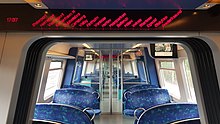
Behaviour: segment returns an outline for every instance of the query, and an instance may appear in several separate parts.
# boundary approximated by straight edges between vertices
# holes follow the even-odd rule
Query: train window
[[[55,91],[56,90],[58,89],[61,82],[61,77],[63,72],[62,67],[62,61],[51,61],[50,64],[49,70],[47,78],[45,90],[44,95],[44,100],[45,100],[52,96]]]
[[[130,63],[132,63],[132,67],[134,75],[136,75],[137,77],[138,73],[137,66],[137,62],[138,61],[134,60]]]
[[[95,66],[95,71],[99,71],[99,66],[100,62],[99,59],[98,59]]]
[[[88,62],[85,61],[84,63],[86,68],[84,69],[86,69],[85,72],[86,75],[90,75],[94,73],[95,63],[95,61],[86,61]],[[86,63],[85,64],[85,62],[86,62]]]
[[[136,60],[129,61],[131,60],[127,61],[126,60],[123,62],[124,66],[124,73],[125,75],[129,75],[138,76],[137,66],[136,62],[137,64]]]
[[[125,74],[133,74],[132,67],[132,65],[130,61],[124,61],[123,65],[124,63],[124,68]]]
[[[162,61],[160,61],[160,68],[163,69],[175,69],[174,64],[174,62]]]
[[[190,68],[189,64],[188,59],[184,59],[183,62],[183,67],[185,78],[187,88],[188,92],[188,101],[196,103],[196,99],[195,92],[192,79]]]
[[[58,69],[62,68],[62,62],[58,62],[54,61],[53,63],[53,60],[50,64],[49,70],[50,69]]]
[[[82,71],[81,76],[84,76],[86,72],[87,68],[86,69],[87,61],[84,61],[83,63],[83,67]]]
[[[177,79],[176,72],[174,64],[174,61],[159,61],[159,65],[160,77],[162,85],[162,88],[164,88],[168,89],[169,93],[174,97],[178,99],[180,99],[180,92]]]

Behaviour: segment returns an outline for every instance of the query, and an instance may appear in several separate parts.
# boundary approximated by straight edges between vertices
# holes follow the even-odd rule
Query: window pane
[[[160,62],[160,68],[174,69],[175,69],[174,64],[174,62],[170,61],[163,61],[165,62]]]
[[[51,62],[50,65],[49,69],[54,69],[63,67],[62,66],[62,62]]]
[[[168,89],[169,93],[173,96],[178,99],[180,99],[180,93],[178,84],[176,76],[176,72],[172,70],[166,70],[162,69],[160,70],[161,78],[165,86],[164,88]]]
[[[133,72],[135,76],[138,76],[137,63],[136,59],[135,61],[134,59],[132,62],[132,67],[134,72]]]
[[[99,64],[100,64],[98,60],[96,63],[96,65],[95,70],[99,70]]]
[[[133,75],[132,69],[131,65],[132,66],[130,61],[125,61],[123,62],[124,66],[124,73],[126,74]]]
[[[49,71],[47,79],[46,86],[44,94],[44,99],[46,99],[53,95],[53,94],[58,87],[60,81],[60,77],[62,70],[60,69],[58,70],[53,70]]]
[[[86,75],[89,75],[94,74],[95,65],[95,61],[88,61],[87,64],[86,71]]]
[[[184,69],[186,81],[189,95],[189,101],[194,102],[196,102],[196,98],[193,84],[191,73],[189,64],[188,59],[187,59],[183,61],[184,63]]]

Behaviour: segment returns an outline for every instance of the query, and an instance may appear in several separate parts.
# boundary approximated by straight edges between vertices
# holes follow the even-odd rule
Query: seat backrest
[[[139,85],[134,85],[129,87],[129,88],[124,91],[123,96],[123,101],[126,99],[124,98],[125,96],[128,92],[132,93],[139,90],[145,90],[151,88],[159,88],[155,85],[145,84],[137,84]]]
[[[60,124],[60,123],[52,121],[43,120],[33,119],[32,122],[32,124]]]
[[[170,103],[171,101],[168,91],[165,89],[155,88],[151,88],[149,89],[136,91],[132,93],[127,93],[125,100],[125,109],[133,109],[142,108],[147,109],[154,106],[167,103]]]
[[[140,85],[136,85],[132,86],[125,91],[126,92],[127,91],[134,92],[138,90],[146,89],[153,88],[157,88],[159,87],[155,85],[145,84],[138,84]]]
[[[88,91],[89,92],[94,92],[95,90],[91,87],[83,85],[77,84],[73,84],[75,85],[65,85],[64,88],[70,88],[78,90]]]
[[[99,109],[100,107],[100,102],[98,97],[100,97],[96,95],[98,94],[94,94],[90,92],[79,90],[72,89],[66,88],[68,89],[62,89],[56,90],[52,101],[54,103],[65,104],[69,105],[76,106],[82,109],[86,108]]]
[[[177,121],[170,123],[171,124],[201,124],[200,119],[201,118],[191,118],[193,119],[188,119]]]
[[[137,84],[139,85],[135,85],[130,87],[124,91],[124,93],[129,92],[135,92],[135,91],[147,89],[152,88],[159,88],[155,85],[145,84]]]
[[[176,121],[188,119],[195,118],[199,118],[199,116],[198,109],[196,104],[184,103],[168,103],[170,104],[159,105],[151,108],[147,110],[143,113],[142,114],[136,122],[138,124],[167,124]]]
[[[59,104],[55,104],[52,103],[48,104],[36,104],[35,110],[34,113],[34,117],[33,119],[39,120],[52,121],[67,124],[75,123],[80,124],[94,124],[93,120],[91,120],[89,116],[84,112],[78,108],[66,105]]]

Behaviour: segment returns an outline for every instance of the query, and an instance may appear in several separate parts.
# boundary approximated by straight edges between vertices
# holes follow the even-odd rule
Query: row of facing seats
[[[142,111],[143,113],[143,109],[145,110],[154,106],[162,104],[171,103],[171,100],[168,91],[166,89],[152,88],[148,88],[150,89],[136,91],[131,93],[127,93],[127,95],[125,95],[124,110],[124,115],[130,116],[134,116],[135,109],[137,111],[138,111],[139,115]]]
[[[167,123],[176,124],[200,124],[198,110],[196,105],[195,104],[183,103],[168,103],[170,104],[166,104],[153,107],[147,110],[139,117],[135,120],[135,124],[169,124]],[[75,107],[59,104],[55,104],[51,103],[53,104],[37,104],[35,109],[34,118],[38,123],[40,119],[41,120],[51,121],[55,122],[69,124],[94,124],[93,118],[91,118],[83,111]]]
[[[169,123],[176,124],[184,123],[187,124],[200,124],[199,117],[198,109],[196,104],[184,103],[169,103],[167,104],[159,105],[148,109],[143,112],[139,117],[137,115],[135,122],[135,124],[171,124]],[[185,121],[186,119],[188,121]],[[184,121],[182,121],[183,119]]]
[[[94,117],[91,118],[86,112],[76,107],[63,104],[47,103],[45,104],[36,104],[34,115],[34,116],[33,120],[38,123],[41,122],[53,122],[65,124],[94,124],[94,120],[93,122]]]
[[[196,104],[182,103],[172,103],[171,99],[167,90],[165,89],[157,88],[156,86],[152,85],[144,84],[146,85],[139,85],[133,86],[124,91],[123,102],[124,106],[123,110],[123,114],[127,116],[134,117],[136,118],[135,123],[136,124],[165,124],[186,119],[199,118],[198,110]],[[200,124],[199,119],[195,120],[197,121],[193,120],[188,121],[181,122],[183,121],[177,123],[184,123],[189,124],[193,123]]]
[[[65,104],[73,106],[76,106],[82,109],[82,110],[86,108],[90,108],[89,110],[85,110],[92,116],[94,112],[96,114],[94,115],[99,115],[101,113],[100,106],[100,99],[96,92],[91,92],[93,93],[86,91],[79,90],[68,88],[64,88],[66,89],[62,89],[56,90],[56,91],[53,98],[52,102],[54,103]]]
[[[95,115],[99,115],[101,113],[100,106],[100,99],[99,95],[95,90],[90,87],[81,85],[71,85],[73,86],[66,87],[62,89],[56,90],[53,97],[52,103],[46,104],[37,104],[35,110],[34,118],[35,120],[52,121],[64,123],[68,123],[65,121],[69,121],[71,120],[74,124],[78,122],[84,124],[84,122],[85,121],[79,122],[81,121],[74,121],[70,118],[73,118],[74,116],[78,118],[78,120],[81,120],[79,115],[76,114],[79,113],[84,114],[83,119],[85,119],[84,115],[85,116],[87,116],[90,118],[90,122],[94,123],[93,122],[92,120],[94,119]],[[61,117],[55,118],[55,113]],[[45,114],[47,116],[42,116]],[[85,124],[87,124],[87,122],[85,122]],[[71,114],[71,116],[68,115]]]

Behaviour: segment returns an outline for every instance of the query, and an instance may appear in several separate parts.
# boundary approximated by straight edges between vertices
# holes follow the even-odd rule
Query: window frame
[[[50,70],[60,70],[60,69],[62,70],[60,76],[59,83],[57,84],[59,88],[61,87],[64,73],[64,69],[66,64],[66,60],[64,59],[57,59],[49,58],[45,58],[43,73],[42,73],[40,86],[37,99],[37,103],[39,103],[50,102],[51,98],[52,98],[53,94],[51,94],[45,97],[44,94],[45,96],[47,82],[47,78]],[[58,62],[56,61],[61,62],[62,62],[61,64],[61,68],[49,69],[50,67],[50,63],[53,62]]]
[[[176,67],[176,61],[178,60],[170,59],[156,59],[155,62],[156,60],[157,71],[160,82],[160,84],[162,88],[166,88],[169,92],[170,94],[173,98],[173,100],[177,101],[181,100],[181,93],[179,84],[178,73]],[[179,89],[179,95],[174,94],[169,91],[170,90],[165,87],[165,83],[162,78],[161,73],[160,71],[162,70],[167,70],[174,71],[176,75],[177,88]],[[162,63],[160,62],[173,62],[174,66],[174,68],[161,68],[160,64]]]
[[[48,88],[47,87],[47,81],[49,74],[50,71],[61,70],[61,72],[60,72],[58,81],[56,85],[57,86],[56,90],[57,89],[61,86],[62,82],[63,75],[64,71],[63,66],[63,61],[58,59],[51,59],[49,66],[49,68],[47,74],[46,84],[45,87],[43,99],[46,100],[52,97],[54,93],[50,93],[49,95],[45,96],[45,92],[49,89],[53,88],[55,86]],[[53,62],[61,62],[61,67],[60,68],[56,68],[50,69],[50,64]]]
[[[186,74],[187,76],[186,72],[187,73],[185,70],[185,65],[184,61],[189,59],[187,57],[183,57],[183,59],[182,57],[180,62],[181,66],[181,70],[183,79],[184,86],[186,97],[188,102],[195,103],[197,103],[197,100],[196,95],[195,95],[195,99],[193,99],[193,96],[191,94],[191,88],[190,88],[188,80]],[[195,94],[195,88],[193,82],[193,78],[192,80],[192,84],[191,85],[193,86],[194,94]],[[190,64],[189,66],[191,77],[192,79],[191,69],[190,68]],[[188,62],[189,64],[189,61]]]

